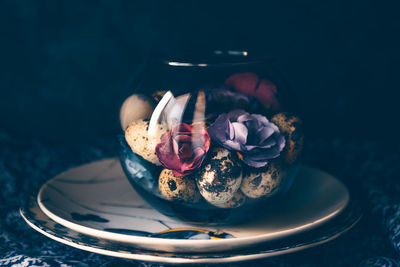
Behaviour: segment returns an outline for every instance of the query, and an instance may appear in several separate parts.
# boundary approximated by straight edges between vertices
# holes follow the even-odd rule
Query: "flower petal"
[[[181,123],[177,125],[171,130],[175,133],[179,135],[180,134],[190,134],[192,131],[192,127],[189,125],[185,123]]]
[[[228,114],[222,114],[216,119],[214,123],[210,125],[208,129],[208,133],[212,139],[217,141],[221,143],[225,141],[229,135],[229,122],[226,116]]]
[[[177,141],[175,140],[177,139],[172,139],[171,146],[172,144],[172,150],[174,154],[178,155],[179,153],[179,145]]]
[[[257,168],[263,167],[267,165],[268,163],[268,161],[256,161],[246,156],[243,156],[243,162],[245,163],[249,166]]]
[[[266,125],[270,123],[268,119],[264,116],[259,114],[252,114],[252,117],[262,124]]]
[[[244,144],[247,142],[248,130],[243,124],[236,122],[231,123],[231,124],[234,130],[234,135],[233,140],[238,143],[243,144]]]
[[[257,84],[259,80],[258,76],[254,73],[248,72],[243,72],[245,73],[240,73],[232,75],[228,78],[225,82],[226,85],[231,87],[238,91],[245,93],[249,95],[254,95]]]
[[[161,143],[156,146],[156,153],[158,158],[163,166],[169,169],[178,169],[180,165],[180,161],[178,157],[173,151],[170,147],[169,149],[167,144],[166,146],[165,143]]]
[[[259,143],[263,143],[264,142],[275,133],[274,129],[273,129],[270,127],[262,127],[257,133]]]
[[[269,121],[265,116],[258,114],[250,114],[242,110],[235,110],[225,114],[220,115],[208,130],[212,139],[220,144],[229,150],[240,152],[243,157],[243,162],[254,167],[260,167],[265,166],[268,162],[268,160],[278,157],[285,146],[285,141],[277,126]]]
[[[193,153],[192,147],[191,144],[185,143],[179,148],[179,157],[181,160],[190,159],[192,157]]]
[[[181,134],[174,136],[174,140],[175,140],[179,143],[191,143],[192,139],[193,138],[189,135],[185,134]]]
[[[230,150],[239,151],[243,150],[241,148],[241,144],[236,142],[232,140],[226,140],[222,145],[226,148]]]
[[[210,137],[206,130],[197,126],[195,130],[189,125],[183,123],[176,126],[161,138],[161,142],[156,147],[156,153],[158,158],[163,166],[168,169],[171,169],[176,176],[182,176],[191,173],[201,165],[210,146]]]
[[[235,134],[235,130],[234,127],[230,121],[228,119],[227,123],[228,121],[228,127],[227,131],[228,129],[227,133],[228,137],[230,140],[234,139]]]

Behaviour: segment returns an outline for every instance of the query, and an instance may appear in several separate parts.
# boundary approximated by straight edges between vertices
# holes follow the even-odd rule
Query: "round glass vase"
[[[271,61],[250,57],[246,51],[216,51],[209,55],[196,58],[183,58],[153,59],[147,63],[132,86],[132,90],[121,106],[120,119],[123,132],[120,137],[120,158],[123,169],[129,181],[136,191],[149,203],[165,215],[198,224],[230,224],[244,220],[251,220],[260,208],[264,209],[271,205],[278,205],[295,178],[299,167],[303,142],[302,123],[297,115],[294,99]]]

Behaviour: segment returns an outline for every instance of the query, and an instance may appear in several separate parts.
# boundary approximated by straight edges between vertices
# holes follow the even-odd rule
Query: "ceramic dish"
[[[353,227],[361,218],[361,210],[357,204],[351,201],[346,209],[338,216],[328,223],[313,230],[291,237],[269,242],[260,246],[250,249],[212,253],[191,254],[185,253],[181,254],[177,253],[158,252],[141,250],[118,242],[115,242],[83,234],[67,228],[55,222],[49,218],[42,212],[37,203],[35,197],[31,197],[27,202],[25,207],[20,210],[21,216],[33,229],[54,240],[79,249],[110,256],[145,261],[168,263],[228,263],[260,259],[275,256],[291,253],[316,246],[325,243],[338,237]]]
[[[146,203],[130,186],[122,171],[118,159],[108,159],[91,163],[65,172],[47,182],[41,189],[38,195],[38,203],[43,212],[54,221],[77,232],[105,239],[133,245],[141,249],[175,252],[185,252],[189,253],[226,251],[236,249],[247,248],[268,241],[279,239],[308,231],[330,220],[342,211],[346,206],[349,200],[349,192],[342,183],[330,175],[318,170],[308,167],[302,167],[298,177],[293,185],[283,199],[276,198],[276,204],[269,208],[261,211],[258,219],[235,225],[229,225],[217,228],[203,226],[199,228],[179,220],[172,219],[161,214]]]

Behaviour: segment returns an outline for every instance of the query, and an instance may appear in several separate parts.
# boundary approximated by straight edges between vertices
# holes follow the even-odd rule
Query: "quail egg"
[[[237,191],[236,191],[231,199],[225,203],[219,204],[213,204],[216,206],[220,208],[237,208],[241,206],[245,203],[246,199],[246,196],[239,190]]]
[[[247,197],[252,198],[258,198],[266,196],[270,196],[277,192],[279,188],[281,182],[286,172],[285,172],[281,162],[277,160],[272,160],[274,161],[270,161],[266,167],[258,169],[252,168],[246,170],[243,176],[243,180],[240,189]]]
[[[133,152],[140,156],[144,159],[152,163],[157,165],[161,165],[156,154],[155,149],[156,145],[160,142],[161,138],[166,132],[167,130],[165,126],[159,124],[155,124],[155,126],[150,135],[149,130],[149,121],[145,120],[138,120],[131,123],[128,127],[125,132],[125,138],[127,142],[131,148]]]
[[[198,188],[203,198],[213,205],[218,205],[223,204],[231,200],[240,186],[242,179],[242,168],[240,164],[229,151],[223,148],[217,148],[210,152],[210,159],[195,175]]]
[[[201,197],[196,186],[194,179],[190,176],[175,176],[171,170],[167,169],[163,169],[160,174],[159,179],[158,187],[161,195],[167,199],[172,200],[178,200],[189,203],[195,203],[199,201]]]
[[[303,145],[303,137],[302,124],[301,120],[297,117],[286,113],[278,113],[272,117],[271,121],[277,125],[281,132],[285,136],[286,142],[285,147],[281,153],[281,155],[285,162],[291,164],[297,161],[300,157]]]

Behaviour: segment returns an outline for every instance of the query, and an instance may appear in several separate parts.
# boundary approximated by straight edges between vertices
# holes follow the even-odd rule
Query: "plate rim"
[[[347,197],[345,203],[338,209],[324,217],[307,224],[297,227],[276,232],[247,237],[237,237],[233,239],[199,240],[177,239],[170,239],[155,237],[147,237],[121,234],[92,228],[72,222],[58,216],[49,210],[41,201],[41,195],[49,183],[68,172],[74,169],[87,166],[91,164],[110,161],[114,160],[119,161],[119,159],[114,157],[95,161],[77,166],[61,173],[53,177],[42,185],[37,196],[37,203],[44,214],[54,221],[68,228],[81,233],[110,240],[129,244],[149,246],[155,244],[167,246],[171,246],[188,247],[196,245],[198,251],[205,249],[210,245],[217,246],[231,245],[236,242],[235,248],[239,248],[251,244],[255,245],[264,242],[271,241],[287,237],[294,234],[298,234],[304,231],[311,230],[327,222],[335,217],[340,213],[348,206],[350,199],[350,193],[346,185],[334,176],[322,170],[302,164],[301,169],[305,169],[309,171],[316,171],[324,174],[335,180],[344,188]],[[169,252],[176,252],[176,250],[172,250]]]
[[[355,216],[352,222],[332,235],[308,244],[300,244],[288,249],[283,247],[276,251],[245,252],[245,255],[232,255],[216,257],[190,258],[179,256],[172,256],[148,255],[151,253],[172,254],[168,252],[164,252],[136,249],[149,254],[139,254],[128,251],[119,251],[103,248],[91,247],[90,244],[82,244],[60,237],[54,235],[58,233],[51,234],[43,229],[46,226],[38,226],[25,215],[24,207],[19,209],[20,215],[31,228],[51,239],[69,246],[79,249],[103,255],[121,258],[141,261],[163,263],[188,264],[211,263],[229,263],[249,261],[289,254],[311,248],[331,241],[350,231],[362,218],[364,213],[360,211],[356,218]],[[185,253],[183,254],[196,256],[200,254],[189,254]],[[54,230],[47,228],[51,233]],[[32,201],[36,201],[36,198],[32,198]],[[48,220],[52,219],[48,217],[40,210],[46,216]]]

